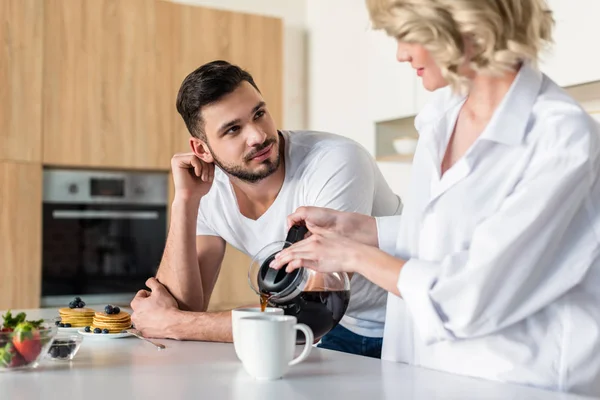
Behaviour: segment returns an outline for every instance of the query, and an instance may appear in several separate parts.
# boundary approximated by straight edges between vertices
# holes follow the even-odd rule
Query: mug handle
[[[312,344],[314,340],[314,336],[311,328],[304,324],[295,324],[294,326],[295,330],[299,330],[303,332],[305,336],[305,345],[303,350],[299,356],[294,359],[289,363],[289,367],[295,365],[305,360],[309,355],[312,348]]]

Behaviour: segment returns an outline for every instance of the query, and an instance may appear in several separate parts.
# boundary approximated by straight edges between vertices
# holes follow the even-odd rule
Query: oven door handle
[[[54,219],[126,219],[149,220],[159,219],[159,213],[155,211],[120,211],[88,210],[55,210],[51,213]]]

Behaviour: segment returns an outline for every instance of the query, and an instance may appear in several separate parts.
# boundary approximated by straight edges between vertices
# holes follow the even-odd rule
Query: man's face
[[[204,130],[206,134],[207,144],[216,165],[229,174],[247,182],[256,182],[267,177],[277,170],[280,161],[279,152],[279,136],[273,120],[268,111],[261,95],[250,83],[243,81],[233,92],[223,97],[217,102],[204,106],[201,112],[204,120]]]

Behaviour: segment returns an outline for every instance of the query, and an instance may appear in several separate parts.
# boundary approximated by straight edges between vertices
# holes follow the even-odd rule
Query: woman
[[[389,291],[382,358],[460,374],[572,392],[600,395],[600,145],[598,125],[555,83],[535,69],[539,53],[551,38],[552,17],[543,0],[368,0],[368,7],[373,24],[398,40],[397,57],[400,62],[409,62],[421,77],[425,88],[436,92],[414,122],[421,136],[414,158],[409,194],[401,217],[376,218],[316,208],[302,208],[290,217],[290,223],[305,223],[313,235],[281,252],[271,267],[290,270],[303,266],[320,271],[341,271],[360,274]]]

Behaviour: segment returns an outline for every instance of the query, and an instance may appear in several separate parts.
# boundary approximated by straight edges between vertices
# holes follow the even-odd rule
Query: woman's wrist
[[[363,243],[356,243],[348,249],[348,257],[344,267],[344,271],[348,273],[354,273],[363,274],[363,269],[372,264],[373,257],[376,257],[376,254],[372,251],[377,249],[373,247]]]
[[[376,221],[374,217],[357,213],[351,213],[345,219],[342,225],[342,231],[340,234],[354,241],[370,246],[377,247],[378,242]]]

